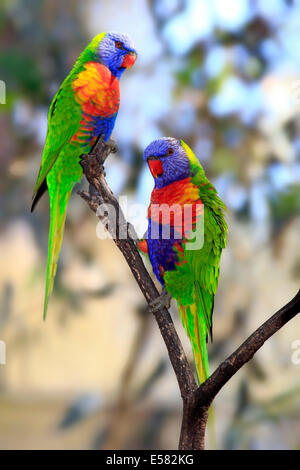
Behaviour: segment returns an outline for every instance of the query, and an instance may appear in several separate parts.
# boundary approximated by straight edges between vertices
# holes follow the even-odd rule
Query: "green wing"
[[[226,245],[226,234],[228,230],[226,222],[224,218],[224,210],[227,210],[225,205],[218,196],[215,188],[207,178],[199,161],[188,145],[181,139],[181,144],[185,150],[189,158],[191,167],[192,181],[199,189],[199,197],[204,205],[204,239],[202,248],[198,250],[185,250],[185,257],[192,274],[195,287],[196,300],[205,319],[207,330],[212,336],[212,315],[214,304],[214,298],[217,288],[219,276],[219,267],[222,250]]]
[[[45,179],[58,157],[61,150],[68,142],[71,137],[75,134],[79,127],[82,114],[81,107],[75,100],[73,91],[71,87],[71,80],[69,75],[65,80],[56,94],[50,106],[48,116],[48,127],[45,145],[38,177],[33,194],[33,202],[32,209],[40,196],[39,191],[46,189],[45,183]]]
[[[199,186],[199,196],[204,205],[204,240],[202,248],[194,251],[192,250],[186,251],[185,255],[193,276],[197,300],[205,319],[207,329],[212,337],[212,316],[214,304],[214,296],[217,290],[219,275],[219,269],[221,254],[226,245],[226,240],[227,226],[223,212],[226,208],[218,196],[215,189],[206,177],[203,180],[203,175],[200,176],[202,182],[198,181],[199,176],[196,176],[192,181]]]
[[[165,272],[164,278],[166,290],[178,301],[181,319],[192,345],[198,376],[200,384],[209,377],[209,368],[206,344],[208,331],[212,337],[212,316],[214,304],[214,297],[218,284],[220,259],[222,251],[226,244],[227,225],[225,221],[223,212],[226,208],[218,196],[216,190],[206,177],[203,169],[192,151],[182,140],[181,144],[184,148],[189,158],[191,167],[191,182],[197,186],[199,191],[199,198],[204,205],[204,225],[200,224],[194,229],[199,230],[204,226],[204,235],[203,244],[199,249],[196,245],[192,246],[193,240],[189,239],[187,243],[182,243],[183,253],[176,247],[178,254],[178,261],[176,269]]]
[[[210,209],[205,206],[204,213],[204,244],[201,250],[197,251],[193,254],[189,264],[193,275],[197,302],[201,308],[201,311],[205,319],[206,327],[212,337],[212,317],[214,302],[214,296],[217,289],[219,274],[219,266],[222,249],[220,239],[219,228]],[[186,257],[191,258],[190,252]]]
[[[96,36],[84,50],[77,60],[73,68],[62,84],[55,96],[50,106],[48,116],[48,127],[45,145],[38,177],[33,194],[33,198],[32,211],[39,198],[47,188],[45,179],[59,155],[61,150],[68,142],[71,137],[75,134],[79,127],[82,116],[82,112],[80,104],[75,99],[72,84],[73,81],[81,70],[86,62],[95,59],[95,54],[101,40],[106,36],[105,32]]]

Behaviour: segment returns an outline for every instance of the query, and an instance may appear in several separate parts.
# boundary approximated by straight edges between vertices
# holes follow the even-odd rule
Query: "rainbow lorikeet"
[[[127,35],[116,33],[102,33],[95,37],[78,58],[73,68],[57,92],[50,106],[48,116],[48,129],[37,182],[34,188],[32,210],[43,193],[48,189],[50,202],[50,219],[47,274],[44,307],[44,318],[46,317],[48,298],[52,291],[63,234],[67,204],[74,184],[80,180],[83,172],[80,162],[80,156],[90,152],[98,137],[102,135],[106,143],[112,132],[117,115],[120,101],[119,80],[123,72],[134,64],[137,56],[133,44]]]
[[[215,188],[207,178],[200,163],[188,145],[173,138],[162,138],[153,142],[145,149],[144,158],[147,162],[155,182],[148,211],[148,226],[147,239],[140,241],[139,248],[148,255],[155,275],[164,288],[165,294],[151,306],[156,309],[161,306],[162,300],[171,297],[177,300],[182,323],[191,342],[199,381],[203,382],[209,377],[209,369],[206,342],[208,333],[212,336],[212,318],[214,299],[218,284],[220,259],[222,251],[226,244],[227,225],[225,221],[223,212],[226,208],[218,196]]]

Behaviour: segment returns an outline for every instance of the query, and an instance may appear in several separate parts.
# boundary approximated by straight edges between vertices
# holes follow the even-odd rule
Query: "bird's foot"
[[[112,153],[116,153],[117,151],[117,144],[111,139],[109,139],[106,143],[102,134],[98,139],[89,155],[91,157],[96,157],[97,160],[102,170],[104,162],[111,152]],[[103,172],[104,174],[104,169]]]
[[[171,300],[171,295],[164,289],[163,288],[161,295],[154,300],[150,302],[148,308],[150,312],[150,313],[154,313],[158,311],[163,308],[170,308]]]
[[[116,142],[112,139],[109,139],[106,143],[106,145],[110,150],[111,153],[117,153],[118,149]]]

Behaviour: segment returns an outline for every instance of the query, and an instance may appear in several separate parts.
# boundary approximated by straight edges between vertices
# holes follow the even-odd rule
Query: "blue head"
[[[179,140],[169,137],[164,137],[152,142],[144,151],[144,159],[148,164],[155,181],[155,187],[160,188],[174,182],[185,178],[191,175],[190,159],[185,149]]]
[[[106,33],[104,37],[100,42],[98,48],[98,52],[102,63],[107,67],[108,67],[112,74],[118,78],[121,76],[125,69],[132,67],[135,62],[137,55],[133,43],[129,37],[125,34],[117,33]]]

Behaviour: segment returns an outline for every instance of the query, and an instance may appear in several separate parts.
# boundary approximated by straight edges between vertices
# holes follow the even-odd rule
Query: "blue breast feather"
[[[94,123],[94,128],[93,135],[98,137],[102,134],[104,134],[104,140],[107,141],[110,137],[114,127],[115,122],[117,115],[117,113],[111,117],[107,118],[105,118],[97,117],[93,119]]]
[[[162,275],[160,266],[165,271],[175,270],[175,264],[178,260],[177,253],[173,250],[174,244],[177,242],[181,247],[182,243],[182,239],[172,226],[159,224],[149,219],[148,230],[148,252],[153,271],[160,283],[164,286],[164,281]]]
[[[83,122],[81,123],[81,127],[80,136],[76,144],[79,145],[85,144],[83,145],[89,144],[94,137],[99,137],[100,135],[104,135],[104,140],[107,141],[110,137],[114,127],[115,122],[117,115],[117,113],[112,116],[103,118],[100,116],[95,117],[90,115],[83,114]]]

